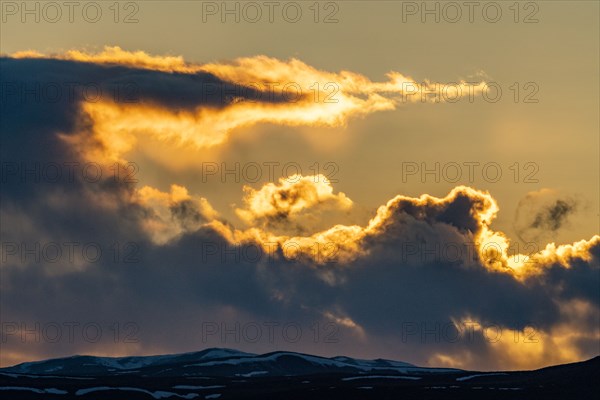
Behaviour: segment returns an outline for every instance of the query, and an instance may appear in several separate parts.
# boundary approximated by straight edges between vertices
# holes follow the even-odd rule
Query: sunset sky
[[[522,369],[587,359],[600,354],[600,274],[599,3],[590,1],[491,2],[478,2],[474,10],[462,9],[460,18],[442,3],[389,1],[277,2],[270,19],[266,2],[257,2],[261,17],[244,2],[141,1],[94,3],[100,11],[63,8],[22,10],[22,2],[2,2],[0,34],[1,110],[1,340],[0,366],[75,354],[118,356],[187,352],[209,347],[227,347],[256,352],[289,350],[329,356],[396,359],[420,365],[477,369]]]

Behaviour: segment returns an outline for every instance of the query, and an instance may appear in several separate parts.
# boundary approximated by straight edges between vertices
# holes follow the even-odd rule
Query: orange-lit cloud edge
[[[125,162],[136,141],[147,135],[170,146],[195,146],[199,149],[208,149],[225,143],[232,130],[264,122],[293,126],[344,126],[349,118],[395,108],[404,102],[421,101],[420,91],[427,91],[426,87],[415,90],[410,85],[412,78],[390,71],[387,82],[373,82],[362,75],[347,71],[336,73],[321,71],[295,59],[284,61],[264,56],[237,59],[230,63],[193,64],[185,62],[182,57],[151,56],[141,51],[129,52],[116,47],[108,47],[98,53],[71,51],[57,55],[44,55],[33,52],[21,52],[10,55],[15,58],[51,58],[98,64],[119,65],[165,72],[190,74],[208,72],[221,79],[243,85],[298,83],[307,96],[281,104],[263,104],[240,101],[218,110],[199,107],[194,111],[176,111],[150,104],[120,104],[107,100],[82,104],[81,111],[92,123],[92,132],[63,138],[78,150],[83,160],[109,165],[116,161]],[[285,235],[270,229],[269,219],[275,217],[293,221],[323,207],[346,210],[352,207],[352,200],[343,193],[335,193],[330,182],[322,175],[310,176],[295,176],[265,185],[261,189],[245,188],[244,207],[236,210],[237,215],[249,226],[239,229],[224,221],[204,197],[189,194],[188,188],[173,184],[169,193],[147,186],[135,190],[131,200],[151,211],[142,222],[144,230],[156,245],[165,245],[190,232],[204,228],[211,228],[232,243],[254,243],[273,254],[282,249],[284,258],[305,258],[314,268],[337,269],[352,261],[368,256],[370,249],[367,243],[383,235],[406,203],[418,209],[444,208],[460,197],[470,199],[470,213],[476,224],[471,239],[477,251],[477,260],[491,273],[505,274],[524,284],[529,277],[542,274],[547,266],[558,265],[568,270],[573,259],[591,260],[590,248],[600,243],[600,236],[564,245],[549,244],[541,251],[528,255],[509,255],[510,239],[504,234],[489,227],[500,209],[490,193],[463,186],[455,187],[446,197],[438,198],[425,194],[417,198],[398,195],[380,207],[366,226],[340,224],[305,236]],[[537,366],[542,363],[574,361],[582,358],[573,342],[582,338],[600,338],[600,332],[578,332],[566,323],[545,334],[546,340],[526,349],[508,341],[492,345],[498,355],[508,359],[516,368]],[[183,202],[192,202],[205,220],[192,224],[171,219],[170,210]],[[431,362],[464,368],[469,357],[439,353]],[[325,98],[330,92],[323,89],[326,83],[337,83],[336,102],[315,101],[310,86],[320,83],[317,95]],[[560,306],[571,315],[593,313],[593,305],[574,302]],[[362,332],[361,327],[344,315],[329,315]],[[484,81],[472,86],[461,80],[460,85],[470,86],[476,95],[482,91]],[[325,273],[324,278],[332,285],[343,284]],[[474,320],[471,316],[456,316],[457,321]]]

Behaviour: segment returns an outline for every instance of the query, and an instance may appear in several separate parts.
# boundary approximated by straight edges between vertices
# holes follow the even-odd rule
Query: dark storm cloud
[[[598,276],[600,268],[600,243],[597,243],[589,249],[589,259],[584,259],[576,257],[570,260],[568,269],[555,262],[546,266],[545,273],[536,279],[532,279],[544,288],[547,293],[552,293],[552,297],[566,300],[581,299],[586,300],[596,305],[600,304],[600,280]]]
[[[95,183],[82,180],[28,182],[12,174],[2,181],[2,313],[2,322],[26,321],[30,328],[36,322],[96,322],[133,321],[140,327],[141,351],[186,351],[207,345],[198,340],[204,321],[300,321],[306,329],[313,321],[328,321],[326,314],[350,319],[358,328],[343,326],[345,341],[340,349],[349,353],[365,343],[351,335],[360,329],[367,335],[367,347],[381,338],[399,338],[407,323],[448,323],[466,317],[516,330],[533,324],[548,332],[563,319],[560,302],[578,300],[589,304],[596,316],[600,302],[598,296],[600,239],[592,243],[588,251],[568,257],[568,267],[556,261],[539,260],[539,272],[521,280],[510,273],[488,269],[472,244],[487,227],[480,215],[493,207],[489,197],[477,191],[460,190],[447,199],[413,199],[401,196],[390,203],[379,227],[367,233],[360,243],[362,251],[352,261],[316,266],[310,259],[288,260],[280,249],[273,255],[247,256],[258,244],[247,238],[240,244],[231,244],[222,232],[204,224],[210,220],[197,204],[185,199],[169,205],[170,219],[187,228],[172,240],[160,245],[152,241],[142,226],[156,211],[133,200],[136,183],[112,180],[109,173]],[[202,82],[221,83],[209,74],[188,75],[56,60],[1,59],[3,89],[5,82],[96,82],[108,90],[123,82],[136,82],[140,100],[183,109],[197,106],[226,107],[228,102],[200,98]],[[80,157],[56,135],[78,131],[88,123],[79,113],[79,102],[64,98],[59,102],[3,101],[1,126],[2,162],[50,162],[77,161]],[[64,256],[57,262],[5,247],[7,241],[19,245],[53,242],[97,243],[105,257],[93,262],[78,254],[72,262]],[[40,357],[90,351],[96,348],[89,343],[30,344],[13,335],[2,347]],[[406,348],[397,343],[412,360],[425,360],[436,352],[465,351],[467,347],[443,342],[430,346],[417,342]],[[539,226],[559,227],[572,209],[569,203],[557,203],[540,214]],[[479,342],[467,348],[493,363],[494,352],[487,342]],[[104,337],[98,350],[109,349],[116,344]],[[578,327],[593,331],[593,317]],[[589,341],[580,339],[582,351],[589,351]],[[251,347],[251,343],[230,343],[231,347]],[[290,343],[276,342],[281,349]]]
[[[525,241],[534,241],[544,239],[550,239],[562,228],[568,224],[569,218],[579,209],[579,200],[574,197],[553,191],[547,190],[542,190],[538,192],[531,192],[520,201],[516,211],[514,226],[520,238]]]
[[[254,102],[275,103],[284,101],[283,97],[274,93],[263,93],[255,88],[221,80],[209,73],[170,73],[124,66],[102,65],[76,61],[49,59],[19,59],[0,57],[0,67],[2,74],[0,87],[2,147],[0,151],[2,162],[1,179],[4,186],[3,196],[18,196],[22,201],[27,199],[29,191],[36,190],[42,192],[53,190],[60,185],[69,190],[82,183],[79,175],[75,174],[75,180],[67,179],[68,167],[62,164],[80,162],[80,156],[73,148],[57,138],[57,134],[72,135],[76,133],[88,132],[89,143],[94,143],[90,120],[80,111],[83,101],[109,101],[124,105],[129,104],[159,105],[174,111],[183,110],[192,110],[198,107],[223,108],[240,99]],[[39,178],[50,165],[56,163],[60,165],[63,178],[49,184],[46,179]],[[37,183],[34,185],[22,185],[24,180]]]
[[[63,106],[69,102],[74,108],[80,100],[92,101],[109,100],[126,103],[152,103],[171,109],[193,110],[197,107],[225,107],[237,97],[247,101],[257,101],[269,103],[285,102],[286,98],[274,92],[262,92],[259,85],[247,86],[222,80],[207,72],[184,73],[176,72],[167,72],[110,64],[103,65],[77,61],[50,59],[18,59],[3,57],[0,60],[2,67],[2,99],[7,105],[20,106],[26,103],[58,104]]]
[[[541,211],[536,216],[530,226],[531,228],[546,229],[554,231],[558,230],[566,220],[569,214],[575,210],[575,203],[572,201],[567,201],[559,199],[555,203]]]

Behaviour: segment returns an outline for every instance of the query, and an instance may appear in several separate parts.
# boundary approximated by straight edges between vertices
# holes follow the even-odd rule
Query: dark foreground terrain
[[[385,360],[357,360],[345,357],[325,358],[285,352],[270,353],[261,356],[224,349],[210,349],[202,352],[171,356],[143,357],[132,357],[116,359],[80,356],[36,363],[28,363],[0,370],[0,398],[9,400],[30,399],[134,400],[139,399],[292,399],[312,400],[397,399],[592,399],[600,395],[600,356],[584,362],[555,366],[532,371],[510,372],[478,372],[447,369],[420,368],[410,364]]]

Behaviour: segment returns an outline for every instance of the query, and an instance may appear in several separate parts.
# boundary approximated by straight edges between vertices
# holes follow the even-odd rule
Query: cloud
[[[577,211],[579,204],[576,198],[554,190],[548,189],[544,189],[534,192],[529,192],[519,203],[516,210],[514,226],[520,239],[527,242],[552,239],[554,234],[567,224],[569,217]]]
[[[127,179],[127,158],[137,142],[153,135],[166,146],[200,140],[201,146],[226,140],[228,129],[201,131],[206,112],[234,118],[233,126],[243,126],[243,119],[281,123],[320,123],[318,117],[298,118],[298,109],[312,105],[291,104],[283,97],[260,103],[269,117],[251,115],[235,120],[243,102],[201,95],[202,82],[224,84],[297,75],[299,82],[323,73],[297,60],[282,61],[261,57],[238,60],[229,64],[188,64],[180,58],[162,58],[110,49],[98,56],[78,54],[52,58],[2,58],[2,83],[65,82],[70,78],[113,89],[133,77],[138,84],[139,104],[120,104],[112,100],[89,102],[79,91],[74,101],[64,97],[57,102],[15,101],[3,101],[0,124],[2,164],[1,218],[2,250],[2,363],[77,353],[120,354],[188,351],[212,345],[262,351],[285,348],[322,354],[396,358],[419,364],[455,365],[466,368],[528,368],[592,357],[598,353],[600,235],[568,245],[551,243],[532,255],[509,254],[511,239],[492,226],[500,208],[491,193],[464,186],[453,188],[445,197],[397,195],[378,208],[364,225],[344,224],[344,213],[351,212],[352,200],[321,176],[294,176],[256,188],[246,188],[237,211],[244,224],[238,226],[224,217],[205,197],[176,182],[165,190]],[[235,331],[237,324],[294,323],[303,328],[302,340],[292,343],[280,334],[272,341],[233,340],[231,334],[202,337],[206,322]],[[397,88],[396,80],[376,84],[348,71],[334,74],[347,84],[348,105],[396,104],[382,95]],[[81,333],[71,342],[66,334],[57,343],[44,339],[44,327],[72,323],[101,325],[104,333],[98,341],[82,340]],[[525,225],[551,228],[562,225],[569,210],[554,201]],[[45,166],[68,162],[79,163],[71,180],[66,172],[59,180],[34,179]],[[114,323],[134,323],[136,342],[115,341]],[[326,110],[338,124],[351,108]],[[98,180],[81,173],[81,165],[97,167]],[[488,339],[495,329],[504,332],[498,341]],[[4,328],[18,325],[18,330],[8,334]],[[533,333],[539,341],[522,341]],[[57,246],[63,253],[56,259]]]
[[[172,185],[170,193],[162,192],[149,186],[145,186],[136,192],[137,197],[136,202],[147,210],[148,214],[141,223],[144,230],[149,233],[152,241],[158,244],[164,244],[177,238],[186,232],[193,232],[199,230],[204,224],[217,218],[218,214],[212,207],[206,199],[201,197],[193,198],[188,193],[186,188],[176,185]]]
[[[250,225],[256,225],[271,229],[283,229],[291,227],[293,231],[302,232],[308,230],[314,230],[315,225],[324,217],[325,213],[331,213],[337,211],[348,211],[352,206],[352,201],[343,193],[334,194],[332,186],[324,175],[304,176],[296,175],[279,179],[279,184],[269,183],[257,190],[248,186],[244,188],[245,195],[243,200],[246,208],[237,208],[236,213],[243,221]]]
[[[92,102],[83,102],[79,111],[89,122],[89,131],[76,137],[78,143],[87,150],[90,160],[120,161],[135,147],[135,143],[148,137],[176,145],[192,145],[198,148],[209,148],[223,144],[234,130],[260,123],[271,123],[290,126],[344,126],[351,117],[364,116],[377,111],[391,110],[404,103],[454,101],[455,95],[472,97],[481,93],[485,86],[484,82],[469,83],[463,80],[447,85],[429,81],[418,83],[398,72],[389,72],[387,82],[373,82],[364,76],[350,71],[328,72],[319,70],[297,59],[284,61],[264,56],[237,59],[232,62],[199,64],[185,62],[181,57],[165,56],[152,56],[140,51],[129,52],[116,47],[107,47],[100,53],[89,53],[73,50],[63,54],[45,55],[29,51],[16,53],[3,60],[9,65],[34,65],[53,64],[55,69],[64,70],[59,65],[64,62],[71,70],[76,68],[107,72],[111,77],[111,84],[129,82],[134,84],[136,101],[126,102],[105,98]],[[86,144],[92,139],[101,144],[102,151],[90,152]],[[101,74],[93,79],[106,76]]]

